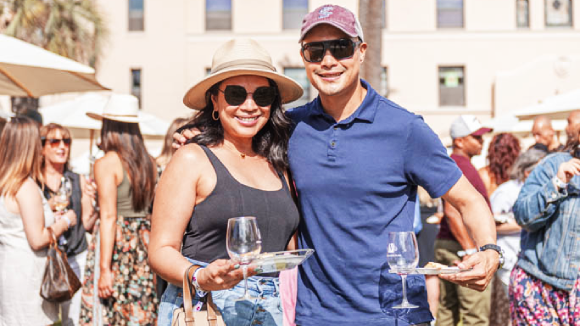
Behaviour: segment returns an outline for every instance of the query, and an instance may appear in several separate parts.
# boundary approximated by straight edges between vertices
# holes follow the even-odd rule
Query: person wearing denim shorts
[[[299,214],[290,192],[287,174],[287,147],[291,121],[283,113],[281,104],[299,99],[303,91],[298,83],[276,72],[269,55],[257,42],[247,39],[236,39],[225,43],[215,52],[210,75],[192,87],[184,97],[184,104],[200,111],[190,124],[199,130],[199,134],[175,153],[165,170],[158,185],[153,212],[150,251],[150,264],[154,271],[170,283],[161,300],[158,325],[170,325],[174,310],[183,304],[182,284],[184,272],[192,265],[198,266],[190,276],[197,291],[193,303],[197,303],[206,291],[211,291],[212,298],[227,325],[282,325],[283,321],[277,273],[254,276],[263,272],[255,267],[249,267],[248,293],[257,299],[237,301],[244,291],[242,271],[235,261],[227,260],[226,233],[229,218],[241,216],[255,216],[260,232],[263,252],[275,252],[294,248],[293,236],[298,226]]]

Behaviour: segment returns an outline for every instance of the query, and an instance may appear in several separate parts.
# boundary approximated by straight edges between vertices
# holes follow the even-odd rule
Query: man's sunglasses
[[[356,48],[360,43],[347,38],[338,39],[318,42],[312,42],[303,44],[301,49],[304,59],[309,62],[317,63],[322,61],[325,55],[327,50],[330,50],[331,55],[338,60],[349,58],[353,56]]]
[[[61,141],[65,144],[64,145],[68,147],[71,143],[71,139],[69,138],[59,139],[47,138],[43,137],[41,138],[42,144],[44,147],[47,142],[52,146],[50,147],[55,147],[59,146]]]
[[[245,102],[247,98],[248,94],[252,94],[252,98],[257,105],[263,107],[271,105],[274,101],[277,95],[276,88],[271,86],[266,87],[266,86],[256,88],[253,92],[247,92],[243,86],[235,85],[227,85],[224,91],[218,88],[219,91],[223,92],[226,102],[230,105],[234,106],[238,106]]]

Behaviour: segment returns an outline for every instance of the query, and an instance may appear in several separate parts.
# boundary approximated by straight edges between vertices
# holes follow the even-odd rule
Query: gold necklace
[[[233,151],[234,151],[239,154],[242,159],[245,159],[247,155],[246,154],[241,152],[235,148],[235,145],[233,149],[228,147],[231,147],[229,146],[228,145],[224,143],[224,145],[228,150]]]

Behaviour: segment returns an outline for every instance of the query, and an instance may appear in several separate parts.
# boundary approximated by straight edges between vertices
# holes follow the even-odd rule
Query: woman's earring
[[[212,119],[215,121],[219,120],[219,112],[217,110],[213,110],[215,111],[212,111]]]

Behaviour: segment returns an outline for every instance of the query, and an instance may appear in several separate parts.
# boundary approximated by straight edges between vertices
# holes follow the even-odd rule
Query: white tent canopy
[[[0,94],[4,95],[30,97],[39,97],[45,95],[58,93],[103,90],[109,89],[99,84],[95,77],[95,72],[92,68],[15,38],[0,34]]]
[[[86,115],[86,112],[101,113],[108,100],[108,96],[97,94],[88,93],[73,100],[60,103],[42,108],[39,110],[43,117],[43,124],[53,123],[57,123],[69,128],[100,130],[102,122],[91,118]],[[152,114],[140,111],[138,116],[143,119],[139,124],[142,135],[159,136],[164,136],[170,124]]]
[[[513,112],[513,114],[521,120],[526,120],[533,119],[538,116],[544,115],[554,120],[561,119],[567,119],[570,112],[580,109],[580,88],[572,91],[565,93],[548,97],[544,99],[541,103]]]
[[[482,121],[482,125],[486,127],[493,128],[493,133],[497,133],[508,132],[516,134],[520,134],[524,135],[530,133],[533,125],[533,120],[521,120],[514,116],[510,115],[497,117],[483,122]],[[555,131],[561,131],[565,130],[568,121],[559,119],[557,120],[552,120],[552,126]]]

